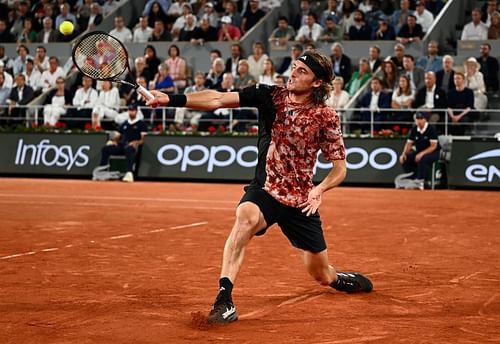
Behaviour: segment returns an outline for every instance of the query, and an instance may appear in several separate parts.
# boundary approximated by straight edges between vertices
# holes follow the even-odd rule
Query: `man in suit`
[[[16,87],[12,88],[8,101],[9,105],[9,116],[14,118],[13,121],[15,123],[21,123],[26,115],[26,108],[18,108],[19,105],[23,106],[28,104],[34,97],[34,90],[30,86],[26,85],[26,81],[25,76],[21,73],[17,74],[15,79]]]
[[[350,80],[351,74],[351,62],[349,57],[343,53],[343,48],[340,43],[336,42],[331,46],[332,55],[330,56],[332,61],[334,74],[337,76],[341,76],[344,80]]]
[[[225,68],[225,72],[231,73],[235,78],[238,74],[238,65],[239,61],[243,58],[241,52],[241,46],[237,43],[235,43],[231,45],[231,56],[226,59]]]
[[[455,90],[454,77],[455,72],[453,68],[454,66],[454,58],[450,55],[445,55],[443,58],[443,69],[436,73],[436,83],[437,87],[443,90],[447,94],[451,90]]]
[[[58,33],[53,29],[53,20],[49,17],[45,17],[43,20],[43,30],[40,31],[37,35],[36,42],[41,43],[48,43],[57,42],[59,41],[58,37],[59,37]]]
[[[436,82],[436,75],[430,71],[425,74],[425,86],[421,88],[417,91],[415,99],[413,103],[413,108],[419,108],[428,110],[428,118],[430,123],[435,123],[444,121],[444,111],[434,111],[434,109],[446,109],[448,104],[445,92],[441,88],[437,87]],[[437,126],[438,131],[442,130],[441,126]]]
[[[382,60],[380,57],[380,48],[378,45],[374,45],[369,48],[369,60],[368,60],[372,73],[373,73],[378,69],[382,62]]]
[[[372,112],[374,122],[383,122],[387,120],[389,112],[385,111],[380,111],[380,109],[387,109],[391,108],[391,99],[392,95],[382,91],[382,82],[378,77],[374,77],[371,82],[371,90],[365,94],[360,100],[358,104],[358,108],[364,108],[364,111],[361,111],[360,116],[360,120],[366,122],[371,122]],[[360,126],[363,132],[369,132],[370,127],[370,123],[364,123]],[[377,130],[381,129],[382,125],[381,123],[374,123],[374,129]]]
[[[410,80],[411,89],[415,91],[421,88],[424,84],[424,78],[425,72],[420,68],[415,66],[414,56],[407,54],[405,54],[403,58],[403,68],[402,75],[406,75]]]

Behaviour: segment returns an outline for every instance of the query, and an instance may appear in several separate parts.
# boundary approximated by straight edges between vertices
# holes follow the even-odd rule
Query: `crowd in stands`
[[[279,17],[267,43],[283,47],[292,42],[289,57],[277,60],[271,59],[263,42],[254,42],[251,52],[243,52],[238,41],[273,8],[281,5],[279,0],[148,0],[139,18],[132,24],[119,15],[114,17],[114,27],[109,33],[125,43],[145,43],[144,55],[133,58],[131,77],[146,88],[168,92],[191,92],[207,89],[225,91],[240,90],[256,83],[285,85],[293,64],[305,49],[314,49],[315,44],[327,42],[336,77],[327,104],[340,111],[347,121],[361,120],[367,123],[348,127],[365,133],[371,129],[368,124],[371,119],[376,120],[375,130],[388,127],[387,123],[410,126],[413,114],[407,108],[420,108],[428,112],[430,122],[442,122],[446,118],[452,123],[470,122],[479,118],[478,111],[488,107],[488,93],[498,91],[498,60],[490,55],[491,47],[487,42],[481,45],[480,56],[468,58],[464,66],[454,66],[453,55],[440,56],[438,42],[428,42],[426,53],[416,57],[406,53],[407,45],[422,39],[443,7],[443,0],[336,0],[320,1],[300,0],[300,11],[292,18]],[[56,126],[63,118],[88,119],[68,121],[69,128],[99,128],[109,122],[121,125],[127,118],[127,113],[120,110],[131,104],[139,106],[138,117],[151,124],[163,116],[159,110],[140,109],[146,102],[132,87],[114,85],[109,82],[96,82],[80,75],[74,85],[67,85],[67,76],[75,70],[71,61],[61,61],[46,54],[45,43],[69,41],[85,30],[96,28],[120,3],[112,0],[44,1],[34,2],[24,1],[15,2],[14,8],[0,3],[0,43],[18,43],[17,56],[5,56],[5,50],[0,45],[0,104],[7,107],[1,113],[13,118],[25,116],[26,109],[16,109],[16,105],[27,104],[40,94],[46,94],[42,118],[45,125]],[[488,0],[483,8],[471,11],[471,22],[464,25],[462,39],[483,41],[500,37],[500,20],[498,0]],[[180,130],[203,129],[229,122],[229,112],[225,110],[208,113],[179,109],[167,113],[172,129]],[[231,42],[231,55],[224,57],[216,49],[210,52],[211,68],[207,71],[192,71],[177,42],[188,42],[194,45],[202,45],[210,40]],[[395,40],[394,54],[384,57],[375,41],[365,57],[354,62],[343,50],[342,40]],[[231,112],[232,121],[227,126],[235,130],[249,130],[248,122],[257,116],[251,109]],[[73,35],[63,36],[56,28],[64,20],[72,20],[76,29]],[[171,41],[167,52],[158,52],[149,42]],[[341,111],[356,96],[358,112]],[[39,43],[33,56],[25,43]],[[465,126],[457,126],[452,132],[463,133]]]

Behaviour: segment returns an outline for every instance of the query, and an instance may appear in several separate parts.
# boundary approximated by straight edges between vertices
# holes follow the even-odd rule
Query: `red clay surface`
[[[303,268],[300,253],[290,245],[277,227],[251,242],[233,295],[241,320],[227,326],[204,328],[192,323],[192,313],[207,313],[216,294],[222,249],[234,218],[234,209],[242,193],[242,185],[159,183],[134,183],[20,179],[0,179],[0,343],[388,343],[500,343],[500,193],[464,191],[412,191],[360,188],[341,188],[327,192],[321,212],[331,260],[339,269],[364,272],[373,279],[375,291],[365,295],[347,295],[315,284]]]

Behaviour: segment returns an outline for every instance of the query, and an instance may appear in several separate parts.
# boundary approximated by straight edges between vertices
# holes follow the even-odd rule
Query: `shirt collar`
[[[127,122],[131,125],[135,124],[136,123],[140,120],[137,116],[132,122],[129,117],[127,120]]]
[[[417,131],[422,134],[427,130],[429,123],[427,123],[429,122],[425,123],[424,127],[421,130],[417,125]]]

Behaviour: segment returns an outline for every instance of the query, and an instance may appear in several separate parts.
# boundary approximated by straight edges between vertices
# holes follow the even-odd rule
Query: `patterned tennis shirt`
[[[308,195],[313,187],[313,171],[317,158],[317,153],[321,149],[325,158],[330,161],[345,159],[345,149],[338,114],[324,104],[315,107],[312,103],[304,104],[295,104],[290,101],[287,89],[271,86],[259,85],[243,90],[240,94],[240,106],[257,106],[259,110],[259,160],[254,181],[260,185],[279,202],[296,208],[307,201]]]

